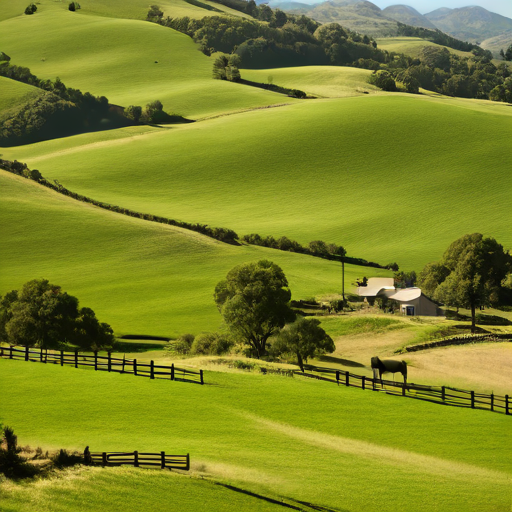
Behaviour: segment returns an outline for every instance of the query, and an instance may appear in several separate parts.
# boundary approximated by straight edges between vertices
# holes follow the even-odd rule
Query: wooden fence
[[[355,374],[345,371],[310,365],[304,365],[305,373],[295,369],[295,374],[336,383],[340,385],[355,387],[365,390],[384,391],[389,394],[400,395],[411,398],[419,399],[447,405],[477,409],[481,409],[504,413],[508,415],[512,415],[512,401],[509,395],[502,396],[493,394],[486,394],[445,386],[431,386],[409,383],[382,380],[382,388],[380,379]]]
[[[136,451],[132,452],[89,452],[87,447],[84,453],[84,459],[86,464],[95,464],[105,466],[113,466],[130,465],[136,467],[158,467],[162,469],[178,469],[186,471],[190,470],[190,458],[189,454],[183,455],[169,455],[164,452],[154,453],[144,453]]]
[[[97,371],[103,371],[130,374],[137,376],[174,380],[204,384],[203,370],[198,371],[171,366],[157,365],[152,360],[148,363],[140,363],[137,359],[115,358],[109,351],[107,356],[99,356],[97,351],[91,355],[77,352],[71,352],[57,351],[39,348],[15,346],[0,347],[0,357],[29,361],[73,366],[77,368],[81,366],[93,368]]]

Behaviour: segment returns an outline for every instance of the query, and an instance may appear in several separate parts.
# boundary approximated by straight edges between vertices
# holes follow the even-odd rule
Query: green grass
[[[407,327],[405,323],[398,319],[386,317],[361,315],[349,317],[335,317],[322,320],[322,327],[333,337],[366,333],[381,333],[384,331],[399,329]]]
[[[0,254],[2,269],[0,276],[0,294],[19,287],[30,279],[47,278],[80,299],[82,305],[93,308],[101,320],[111,324],[118,335],[124,333],[167,336],[171,337],[186,332],[198,333],[203,330],[216,330],[222,321],[213,300],[213,288],[234,266],[247,261],[270,259],[282,267],[289,281],[293,297],[298,298],[339,292],[341,276],[339,263],[297,254],[251,246],[230,246],[192,232],[136,219],[96,208],[60,195],[30,181],[0,171],[1,193],[0,213],[2,220]],[[346,283],[352,282],[362,271],[361,267],[346,265]],[[389,275],[388,271],[380,271],[379,275]]]
[[[4,77],[0,77],[0,118],[9,115],[9,113],[14,111],[29,100],[32,99],[41,94],[40,90],[32,86],[19,82]]]
[[[206,373],[206,387],[55,366],[1,360],[0,384],[3,391],[1,421],[14,427],[21,444],[54,448],[64,447],[82,450],[87,445],[94,451],[110,450],[171,451],[191,454],[193,474],[206,474],[256,492],[289,497],[338,510],[372,510],[473,511],[505,510],[510,504],[512,472],[510,468],[510,419],[504,415],[452,408],[314,381],[268,375]],[[147,482],[147,478],[130,471],[127,481],[135,480],[137,488]],[[114,493],[120,488],[113,469],[105,472],[106,482],[114,481]],[[160,499],[164,476],[156,476],[155,500]],[[220,504],[209,510],[224,510]]]
[[[58,76],[68,86],[100,96],[107,96],[111,103],[124,106],[133,105],[144,105],[157,99],[162,102],[166,111],[193,118],[286,102],[291,103],[298,101],[278,94],[259,89],[212,79],[213,60],[198,51],[198,46],[186,35],[152,23],[142,21],[87,15],[85,9],[75,13],[61,9],[42,10],[35,15],[13,18],[2,22],[0,32],[0,48],[10,56],[13,64],[27,67],[41,79],[54,79]],[[71,45],[73,51],[64,51]],[[21,33],[25,34],[23,38],[17,37]]]
[[[466,52],[443,46],[421,38],[413,37],[404,37],[379,38],[376,40],[379,49],[391,52],[402,53],[415,58],[419,57],[423,48],[427,47],[446,48],[452,53],[461,57],[470,57],[472,56],[471,52]]]
[[[397,261],[402,268],[420,270],[426,262],[437,260],[452,241],[467,233],[482,232],[510,248],[512,237],[508,224],[511,211],[509,191],[512,186],[508,154],[508,137],[512,124],[511,112],[507,105],[408,95],[372,95],[352,98],[308,100],[292,106],[260,110],[169,129],[152,130],[135,128],[122,131],[125,138],[105,142],[103,133],[73,137],[3,151],[6,158],[17,158],[40,170],[46,178],[57,179],[70,189],[98,199],[133,209],[190,221],[230,227],[240,234],[255,232],[265,235],[286,236],[304,243],[317,239],[343,244],[351,255],[382,263]]]
[[[304,67],[296,67],[256,70],[252,69],[242,69],[241,74],[243,79],[266,84],[272,76],[272,83],[279,86],[302,90],[308,94],[318,97],[343,97],[360,95],[366,92],[370,93],[383,92],[379,89],[368,83],[368,78],[372,72],[368,70],[348,67],[324,66],[308,66]]]

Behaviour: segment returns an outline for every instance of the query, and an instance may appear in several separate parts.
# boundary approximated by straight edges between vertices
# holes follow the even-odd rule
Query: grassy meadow
[[[206,373],[207,386],[201,386],[47,365],[1,360],[0,384],[4,393],[1,421],[15,426],[21,443],[48,448],[68,447],[82,450],[88,444],[93,451],[111,450],[168,451],[191,454],[192,474],[220,480],[266,496],[291,498],[335,510],[361,511],[366,510],[479,511],[504,510],[510,505],[512,472],[510,464],[509,419],[504,415],[453,408],[310,380],[269,375]],[[93,503],[122,495],[121,475],[137,489],[149,481],[143,471],[114,470],[78,475],[76,483],[49,483],[43,492],[35,487],[36,496],[59,496],[61,510],[75,510],[94,480],[113,483],[113,488],[93,491]],[[155,492],[150,508],[164,498],[164,481],[173,486],[172,476],[159,474],[155,476]],[[26,498],[17,499],[15,488],[4,491],[18,511]],[[211,504],[212,510],[231,510],[231,505]],[[133,510],[133,493],[128,493],[128,510]],[[20,403],[19,396],[31,399]],[[205,501],[210,498],[206,487]]]
[[[508,142],[512,119],[506,104],[485,106],[480,103],[403,95],[374,95],[349,98],[308,100],[299,104],[223,117],[169,129],[141,130],[137,126],[122,132],[126,137],[105,141],[101,132],[3,150],[5,157],[24,161],[50,179],[58,179],[64,186],[88,196],[139,211],[235,229],[240,235],[253,232],[278,237],[284,235],[304,243],[318,239],[345,245],[349,254],[385,264],[396,260],[402,268],[421,270],[425,263],[438,259],[452,241],[469,232],[481,232],[495,237],[508,248],[512,243],[508,222],[511,212],[509,192],[512,185],[509,171]]]
[[[461,57],[470,57],[472,56],[471,52],[466,52],[446,47],[425,39],[414,37],[391,37],[387,38],[377,38],[376,41],[379,49],[385,50],[389,52],[402,53],[415,58],[419,57],[423,48],[430,46],[438,48],[447,48],[452,53]]]
[[[24,282],[36,278],[46,278],[80,299],[82,305],[93,308],[100,319],[112,325],[117,334],[124,333],[169,336],[190,332],[197,333],[203,330],[216,330],[222,321],[213,300],[214,287],[232,267],[243,262],[270,259],[283,267],[295,299],[339,293],[341,286],[341,269],[339,263],[297,254],[251,246],[231,246],[190,231],[120,215],[72,200],[25,179],[0,171],[2,197],[0,213],[3,220],[2,229],[0,288],[2,294],[11,289],[19,289]],[[346,265],[347,287],[367,269],[361,267]],[[389,275],[389,271],[376,271],[380,276]]]

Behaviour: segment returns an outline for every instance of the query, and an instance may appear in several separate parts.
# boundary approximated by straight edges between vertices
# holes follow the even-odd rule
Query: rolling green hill
[[[512,245],[508,221],[510,216],[508,140],[512,122],[511,111],[505,104],[418,96],[381,94],[339,99],[307,100],[295,105],[254,111],[173,128],[147,131],[141,136],[137,127],[123,131],[124,138],[104,141],[101,134],[91,134],[3,151],[4,158],[21,160],[72,190],[103,201],[141,211],[183,220],[228,227],[242,234],[256,232],[262,235],[285,236],[306,243],[317,238],[344,245],[351,254],[384,264],[396,260],[402,267],[421,269],[426,262],[438,259],[449,244],[463,234],[478,231],[495,237],[506,246]]]
[[[80,299],[82,305],[93,308],[101,320],[111,324],[117,334],[127,333],[172,336],[187,332],[197,333],[203,330],[217,330],[222,320],[213,301],[213,288],[233,266],[244,262],[269,259],[280,265],[288,278],[293,297],[297,299],[340,292],[341,286],[340,264],[312,257],[257,247],[227,245],[189,231],[140,220],[106,211],[68,198],[25,179],[0,171],[1,191],[0,215],[2,219],[0,257],[2,268],[0,275],[0,294],[20,288],[23,283],[33,278],[46,278]],[[367,269],[346,265],[346,287]],[[388,271],[375,271],[380,275],[389,275]]]
[[[192,474],[208,476],[266,496],[291,498],[337,511],[379,510],[385,512],[400,510],[483,512],[506,509],[511,499],[510,442],[510,418],[500,414],[454,408],[311,380],[269,375],[206,373],[206,386],[139,378],[43,364],[1,360],[0,387],[4,390],[2,402],[2,421],[14,427],[21,443],[48,448],[68,447],[83,450],[87,444],[92,451],[171,451],[191,454]],[[106,469],[101,475],[95,472],[57,484],[49,484],[46,491],[34,488],[35,496],[55,498],[62,510],[77,510],[82,497],[75,490],[90,493],[93,505],[123,496],[119,474],[135,489],[150,483],[147,471]],[[155,473],[155,489],[151,497],[141,488],[141,502],[151,509],[165,497],[164,482],[172,489],[172,477]],[[223,500],[229,499],[223,491],[215,498],[210,487],[205,483],[204,495],[210,510],[233,510]],[[126,510],[134,510],[134,491],[128,491]],[[184,496],[183,487],[177,481],[178,497]],[[9,503],[26,502],[27,498],[15,499]],[[172,491],[167,491],[167,501],[172,500]]]
[[[378,38],[377,41],[378,47],[389,52],[403,53],[417,59],[420,55],[423,48],[429,46],[433,46],[439,48],[447,48],[450,52],[462,57],[472,57],[471,53],[439,45],[431,41],[416,37],[406,37],[402,36],[400,37]]]
[[[40,90],[29,85],[6,78],[0,76],[0,119],[5,116],[14,111],[29,100],[34,98],[41,94]]]
[[[67,86],[90,92],[97,96],[106,96],[111,103],[123,106],[134,105],[144,105],[159,98],[166,112],[193,118],[287,102],[292,103],[298,100],[264,90],[212,79],[213,59],[205,56],[188,36],[170,29],[149,22],[96,16],[59,9],[42,10],[31,16],[23,16],[3,21],[0,33],[0,48],[12,58],[11,63],[30,68],[31,72],[42,79],[54,79],[59,76]],[[16,36],[21,33],[25,33],[23,39]],[[65,51],[70,45],[74,51]]]

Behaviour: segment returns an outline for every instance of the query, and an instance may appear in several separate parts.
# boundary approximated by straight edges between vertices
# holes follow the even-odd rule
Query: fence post
[[[64,352],[62,349],[60,352],[60,365],[63,366],[64,364]]]
[[[122,370],[121,373],[124,373],[125,367],[125,353],[123,356]]]
[[[204,385],[203,371],[201,368],[200,373],[200,379],[201,385]]]
[[[134,451],[134,467],[139,467],[139,464],[138,451]]]
[[[362,390],[365,390],[365,378],[366,380],[365,376],[362,376]]]
[[[29,359],[29,347],[30,346],[26,345],[25,350],[25,361],[28,361]]]
[[[475,396],[474,391],[471,391],[471,408],[474,408],[475,406]]]
[[[94,351],[94,368],[96,372],[98,368],[97,363],[98,365],[98,352],[96,351]]]
[[[152,359],[150,362],[150,378],[153,379],[154,379],[154,362]]]
[[[337,384],[339,387],[340,374],[339,370],[336,370],[336,378]]]
[[[171,380],[175,380],[175,372],[174,363],[172,363],[171,366]]]
[[[48,353],[48,349],[46,347],[45,352],[45,364],[47,364]]]
[[[405,380],[402,385],[402,396],[405,396],[406,394],[406,387]]]
[[[347,386],[351,385],[349,383],[349,373],[347,370],[345,373],[345,385]]]
[[[109,350],[108,355],[108,372],[112,371],[111,370],[111,353]]]
[[[13,359],[13,347],[14,346],[10,345],[9,350],[10,348],[9,353],[10,351],[9,355],[9,359]]]
[[[106,466],[107,464],[107,456],[106,452],[102,452],[102,466]]]
[[[189,454],[187,454],[186,459],[186,469],[187,471],[190,470],[190,458]]]
[[[506,415],[509,415],[509,395],[505,395],[505,411]]]
[[[74,365],[75,363],[75,368],[78,368],[78,351],[75,351],[75,358]]]
[[[494,411],[494,395],[495,394],[491,393],[491,411]]]
[[[42,364],[43,360],[43,349],[41,346],[40,351],[40,361]]]
[[[442,400],[444,403],[445,399],[445,386],[442,386]]]
[[[165,469],[165,453],[163,450],[161,453],[161,469]]]

